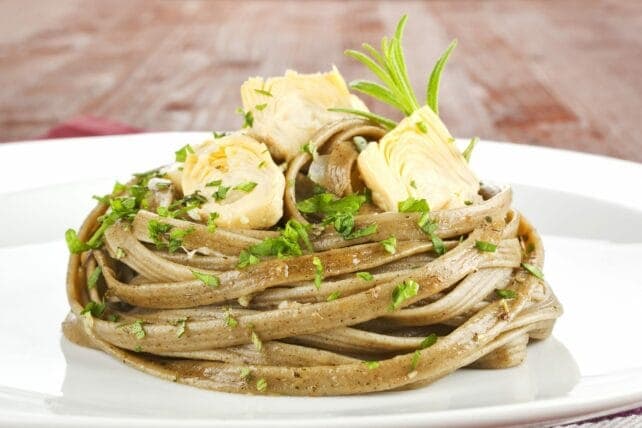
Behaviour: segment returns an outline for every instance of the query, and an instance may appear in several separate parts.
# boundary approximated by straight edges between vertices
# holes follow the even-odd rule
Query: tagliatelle
[[[143,371],[178,382],[221,391],[299,395],[326,395],[353,394],[408,387],[428,383],[464,366],[495,368],[515,366],[523,360],[528,340],[546,338],[562,309],[548,285],[519,266],[524,263],[542,267],[543,251],[539,237],[526,220],[510,208],[510,189],[504,189],[476,205],[429,213],[448,252],[436,255],[432,241],[417,225],[419,213],[374,213],[357,215],[355,227],[376,222],[377,232],[354,240],[344,240],[330,225],[311,235],[312,252],[284,258],[268,258],[242,269],[236,267],[240,251],[276,234],[270,232],[218,228],[211,233],[206,226],[189,220],[165,219],[141,209],[130,226],[115,224],[107,230],[104,249],[70,256],[68,291],[73,312],[64,323],[64,332],[71,339],[102,350]],[[195,229],[182,241],[186,252],[173,254],[155,249],[147,232],[149,223],[161,220],[179,229]],[[340,144],[335,138],[352,129],[370,131],[362,121],[330,125],[318,133],[325,141],[315,140],[320,147]],[[86,240],[98,226],[106,207],[100,204],[87,219],[78,236]],[[417,283],[419,288],[392,311],[391,302],[399,285],[410,280]],[[110,302],[101,317],[80,315],[90,299]],[[395,254],[390,254],[377,242],[394,233],[397,241]],[[219,284],[212,288],[194,276],[193,271],[218,277]],[[316,289],[314,258],[320,259],[324,273],[320,288]],[[98,267],[103,271],[97,286],[88,292],[87,281]],[[474,244],[479,241],[496,243],[496,252],[481,252]],[[435,344],[422,350],[422,343],[431,334],[439,335]],[[514,298],[498,298],[495,289],[512,290]],[[268,385],[263,391],[256,390],[259,378]],[[368,280],[356,274],[365,270],[372,276]],[[363,361],[378,361],[368,366]]]
[[[354,111],[343,105],[353,99],[336,70],[326,75],[294,75],[272,80],[250,79],[243,88],[245,131],[215,137],[195,149],[188,145],[176,152],[176,164],[137,175],[126,185],[117,183],[112,193],[101,198],[78,232],[70,228],[65,235],[71,254],[68,267],[67,292],[71,310],[63,325],[64,335],[76,343],[102,350],[134,368],[161,378],[206,389],[238,393],[316,396],[357,394],[424,386],[462,367],[493,369],[517,366],[524,360],[529,342],[547,338],[563,309],[542,274],[544,254],[541,239],[528,221],[511,207],[512,189],[480,185],[466,162],[474,144],[460,155],[436,112],[439,76],[454,43],[439,60],[428,82],[427,106],[421,107],[410,87],[401,47],[404,17],[392,39],[384,39],[381,53],[366,45],[369,55],[349,50],[349,54],[366,64],[384,84],[358,80],[352,87],[392,105],[407,116],[398,124],[364,110]],[[327,115],[325,109],[338,103],[344,108]],[[273,159],[287,160],[278,167]]]

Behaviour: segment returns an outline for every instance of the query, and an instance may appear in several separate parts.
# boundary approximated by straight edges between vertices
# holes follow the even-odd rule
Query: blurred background
[[[358,48],[363,41],[377,45],[383,35],[391,35],[401,14],[409,13],[404,44],[411,78],[418,93],[422,93],[435,60],[454,37],[460,41],[443,74],[440,96],[440,113],[455,136],[484,138],[564,148],[642,161],[642,1],[344,1],[33,0],[0,0],[0,142],[66,135],[59,127],[75,128],[78,135],[136,131],[221,130],[239,128],[242,119],[234,112],[240,104],[239,85],[250,75],[281,75],[288,67],[303,72],[327,71],[334,63],[348,80],[371,77],[363,66],[342,55],[345,48]],[[367,102],[374,111],[393,115],[378,103]]]

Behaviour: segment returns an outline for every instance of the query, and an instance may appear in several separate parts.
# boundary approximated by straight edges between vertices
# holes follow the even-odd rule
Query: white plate
[[[546,274],[566,311],[554,329],[554,338],[529,346],[527,361],[520,367],[503,370],[461,370],[429,386],[417,390],[347,397],[305,398],[247,396],[210,392],[162,381],[129,368],[99,352],[78,347],[61,337],[60,324],[68,309],[64,289],[67,252],[62,237],[66,227],[77,227],[93,204],[90,195],[108,192],[114,180],[171,161],[174,151],[183,144],[197,142],[204,134],[175,133],[77,139],[0,145],[0,425],[65,426],[220,426],[264,426],[353,427],[446,425],[451,426],[488,426],[500,424],[550,424],[642,405],[642,345],[638,337],[642,319],[642,190],[642,165],[612,159],[548,149],[482,141],[473,155],[473,166],[483,179],[513,185],[516,204],[542,232],[547,253]]]

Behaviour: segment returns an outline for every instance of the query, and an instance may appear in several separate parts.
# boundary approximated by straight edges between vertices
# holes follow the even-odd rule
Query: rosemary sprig
[[[382,38],[380,51],[366,43],[362,44],[363,51],[353,50],[347,50],[344,54],[364,64],[379,79],[380,83],[368,80],[356,80],[350,83],[351,88],[366,95],[370,96],[401,111],[405,116],[409,116],[421,107],[418,101],[409,79],[402,44],[403,34],[408,15],[404,15],[399,21],[394,35],[390,40],[386,37]],[[451,53],[458,42],[454,39],[436,63],[429,77],[426,92],[426,104],[438,115],[438,97],[441,74]],[[395,122],[387,118],[369,112],[353,109],[332,109],[332,111],[339,111],[364,117],[381,124],[388,129],[397,126]]]

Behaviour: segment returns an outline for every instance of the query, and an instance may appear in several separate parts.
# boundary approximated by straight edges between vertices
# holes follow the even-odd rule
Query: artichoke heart
[[[426,105],[404,119],[377,143],[370,143],[360,154],[358,158],[359,171],[368,188],[372,190],[373,201],[381,208],[387,211],[398,212],[398,203],[412,197],[416,199],[426,199],[432,209],[442,209],[455,208],[479,201],[479,182],[462,155],[454,144],[454,139],[438,116]]]
[[[218,218],[214,221],[219,226],[235,228],[268,228],[277,223],[283,214],[283,196],[285,185],[285,179],[282,172],[272,159],[265,145],[242,133],[235,133],[225,137],[206,141],[194,149],[194,153],[187,154],[180,177],[182,192],[187,195],[197,192],[208,200],[198,210],[198,214],[202,221],[206,221],[211,213],[218,213]]]
[[[301,146],[308,142],[317,130],[328,123],[344,118],[347,114],[328,111],[329,108],[351,108],[368,111],[365,105],[358,97],[350,93],[344,79],[335,67],[328,73],[302,74],[289,70],[281,77],[272,77],[265,80],[260,77],[253,77],[244,82],[241,87],[241,94],[244,110],[252,112],[253,122],[249,134],[266,143],[274,157],[279,160],[289,160],[298,154]]]

